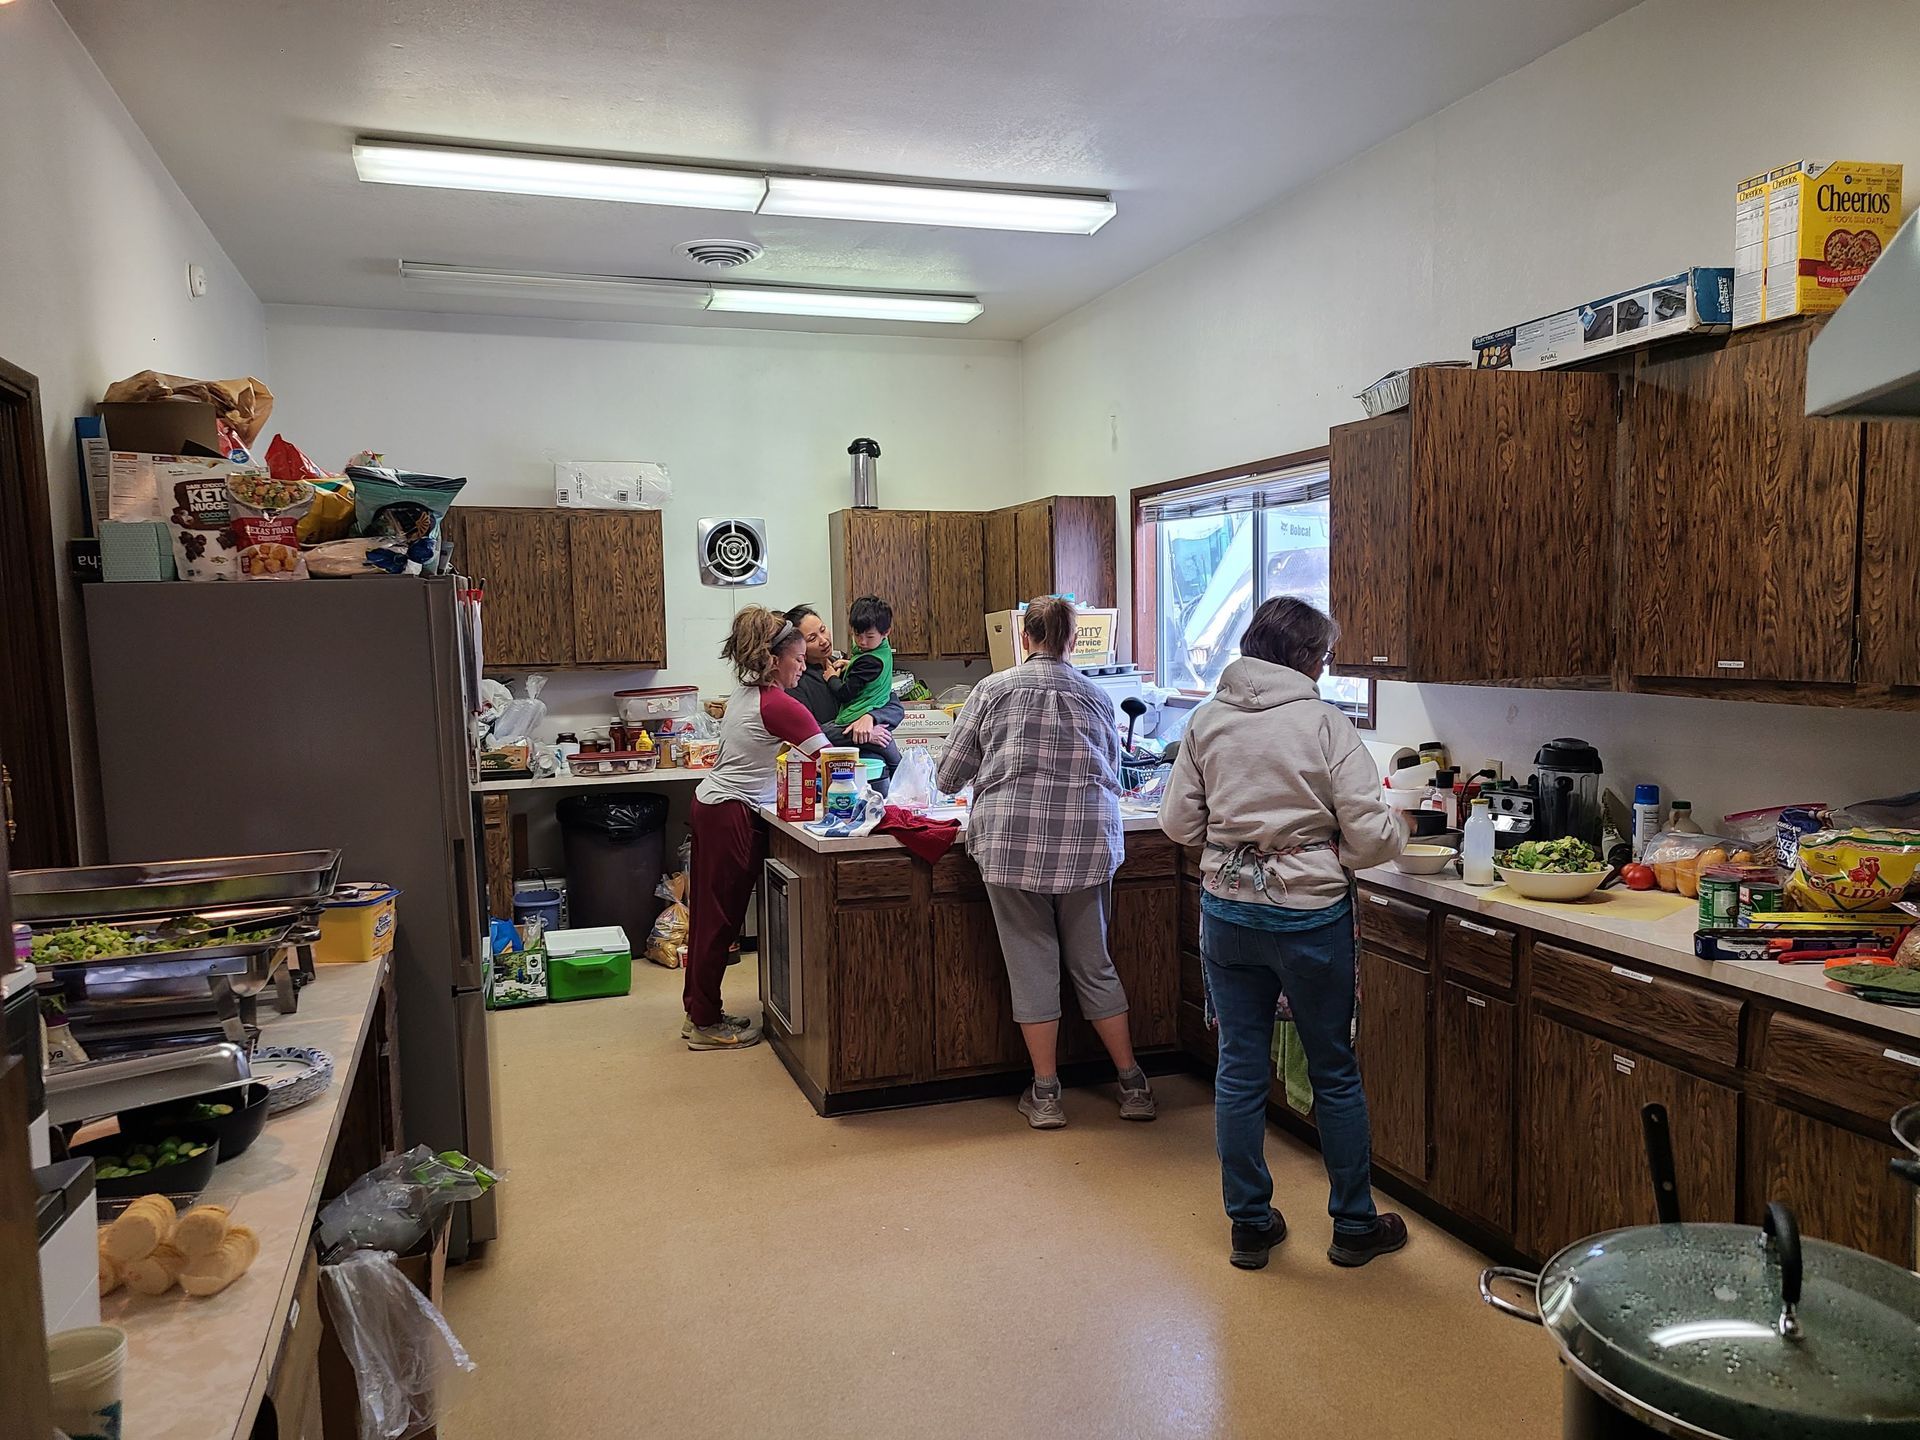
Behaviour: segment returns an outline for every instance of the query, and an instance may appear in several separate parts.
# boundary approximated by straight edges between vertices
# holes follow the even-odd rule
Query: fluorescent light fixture
[[[968,323],[984,311],[977,297],[769,286],[715,284],[708,310],[716,311],[960,324]]]
[[[572,303],[606,303],[668,308],[707,309],[711,291],[705,283],[623,276],[504,270],[404,260],[399,261],[400,278],[408,288],[424,292],[565,301]]]
[[[1115,202],[1106,195],[966,188],[885,181],[770,175],[760,214],[1084,235],[1096,233],[1116,212]]]
[[[361,181],[429,187],[754,212],[765,194],[766,182],[761,175],[734,171],[361,138],[353,146],[353,160]]]

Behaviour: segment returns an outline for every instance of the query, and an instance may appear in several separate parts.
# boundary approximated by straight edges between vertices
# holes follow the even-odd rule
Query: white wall
[[[881,498],[888,507],[989,508],[1020,498],[1019,352],[1014,343],[512,320],[274,306],[268,309],[269,346],[280,404],[274,424],[318,462],[334,469],[360,448],[380,450],[394,465],[469,478],[460,504],[552,505],[554,460],[657,460],[667,465],[675,493],[664,514],[670,669],[657,674],[592,672],[555,676],[546,694],[552,716],[605,723],[614,688],[660,683],[729,684],[717,653],[737,604],[830,604],[826,514],[849,503],[847,442],[860,435],[879,440]],[[702,587],[695,562],[696,522],[707,516],[753,516],[767,520],[772,565],[765,589],[725,590]]]
[[[1051,326],[1023,345],[1029,488],[1037,492],[1115,491],[1324,444],[1329,426],[1361,417],[1353,393],[1392,368],[1435,358],[1467,358],[1472,337],[1694,264],[1731,264],[1732,192],[1739,177],[1798,158],[1893,160],[1908,166],[1908,207],[1920,189],[1920,6],[1905,0],[1835,0],[1813,12],[1789,0],[1649,0]],[[1527,763],[1540,740],[1572,732],[1598,744],[1616,784],[1648,778],[1691,793],[1703,815],[1770,802],[1882,794],[1920,784],[1920,718],[1702,701],[1388,684],[1381,687],[1381,736],[1413,741],[1438,735],[1460,754]],[[1819,36],[1846,38],[1829,54]]]
[[[53,533],[61,576],[59,584],[83,844],[97,835],[90,696],[76,592],[65,579],[65,540],[81,529],[72,426],[74,416],[91,413],[106,384],[148,367],[212,379],[263,373],[265,346],[261,306],[186,200],[50,0],[23,0],[0,9],[0,258],[0,356],[38,377],[46,432]],[[190,262],[207,268],[211,293],[198,300],[189,297],[185,271]],[[10,765],[32,764],[33,757],[8,756]]]

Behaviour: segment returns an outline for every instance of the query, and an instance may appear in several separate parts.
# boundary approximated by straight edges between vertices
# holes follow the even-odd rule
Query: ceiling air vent
[[[764,519],[701,519],[698,524],[700,580],[708,586],[739,587],[764,585],[767,580],[767,548]]]
[[[739,267],[754,261],[763,254],[763,247],[750,241],[717,238],[691,241],[677,247],[680,253],[700,265],[711,268],[730,269]]]

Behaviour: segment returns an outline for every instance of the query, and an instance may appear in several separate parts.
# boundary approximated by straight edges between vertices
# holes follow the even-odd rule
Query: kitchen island
[[[1580,1236],[1655,1219],[1639,1113],[1652,1100],[1669,1109],[1683,1218],[1758,1223],[1768,1200],[1787,1200],[1807,1233],[1912,1265],[1915,1193],[1886,1169],[1895,1154],[1887,1120],[1898,1106],[1920,1100],[1920,1012],[1871,1004],[1825,981],[1818,965],[1706,962],[1693,956],[1694,905],[1651,920],[1624,919],[1626,904],[1539,905],[1445,879],[1409,876],[1385,866],[1358,876],[1358,1041],[1373,1130],[1377,1181],[1490,1253],[1539,1261]],[[1198,1021],[1198,943],[1184,937],[1182,1041],[1204,1067],[1213,1060],[1212,1037]],[[1269,1113],[1284,1127],[1311,1139],[1312,1117],[1293,1113],[1276,1083]]]
[[[767,1039],[818,1112],[826,1115],[1017,1091],[1030,1069],[1011,1003],[996,927],[978,871],[961,842],[930,866],[884,835],[833,841],[762,812],[770,832],[768,871],[762,885],[761,986]],[[1161,833],[1154,815],[1126,815],[1126,858],[1116,877],[1111,941],[1114,963],[1129,996],[1132,1040],[1149,1070],[1178,1064],[1179,851]],[[1080,1016],[1071,984],[1062,976],[1061,1072],[1072,1084],[1112,1073],[1092,1027]]]
[[[318,1436],[324,1407],[326,1435],[353,1434],[355,1399],[343,1355],[322,1356],[323,1320],[311,1227],[320,1206],[390,1151],[399,1131],[391,1045],[393,992],[387,960],[320,967],[294,1015],[263,1014],[262,1044],[317,1047],[335,1059],[334,1081],[316,1100],[271,1118],[259,1138],[241,1156],[220,1165],[203,1199],[227,1205],[260,1239],[259,1257],[243,1277],[214,1297],[192,1299],[177,1289],[157,1298],[120,1289],[101,1300],[102,1322],[125,1329],[128,1343],[123,1389],[127,1434],[150,1440],[245,1440],[251,1436]]]

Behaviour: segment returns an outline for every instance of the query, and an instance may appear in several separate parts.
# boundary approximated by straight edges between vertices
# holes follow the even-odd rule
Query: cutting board
[[[1544,901],[1521,896],[1509,886],[1503,884],[1485,892],[1485,899],[1552,914],[1578,915],[1582,917],[1636,923],[1652,923],[1697,907],[1697,901],[1662,891],[1634,891],[1618,888],[1597,892],[1579,901]]]

